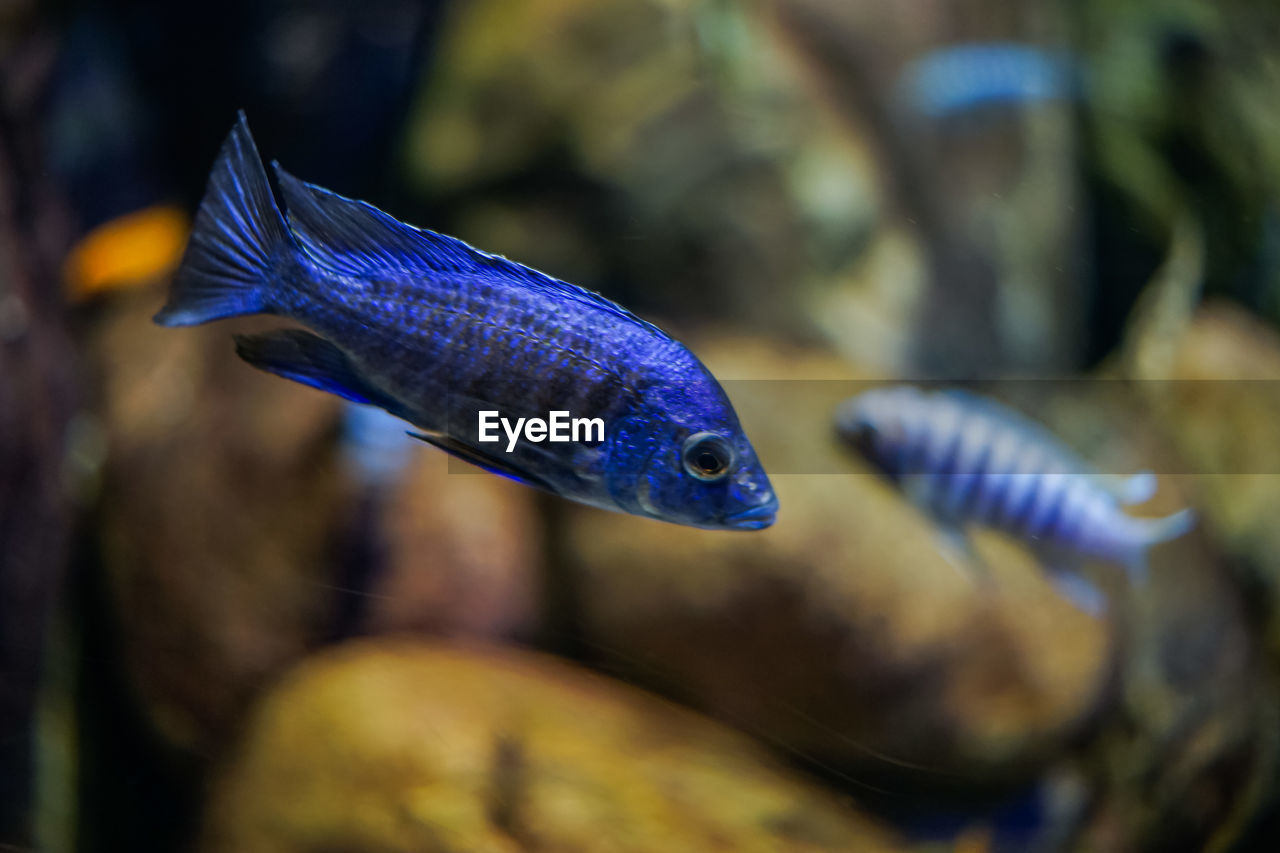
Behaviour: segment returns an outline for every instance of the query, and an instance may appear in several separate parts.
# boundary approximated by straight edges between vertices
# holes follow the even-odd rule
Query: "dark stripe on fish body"
[[[962,443],[964,438],[963,419],[961,419],[960,428],[952,429],[950,437],[942,432],[940,438],[935,440],[933,435],[938,435],[941,431],[936,428],[926,432],[925,443],[926,447],[931,447],[936,443],[940,446],[936,463],[931,465],[932,469],[943,475],[962,473],[958,465]]]
[[[1067,493],[1064,499],[1064,506],[1050,534],[1057,542],[1073,542],[1076,538],[1089,507],[1097,498],[1085,484],[1073,480],[1068,483]]]
[[[1027,474],[1020,473],[1022,464],[1020,460],[1026,456],[1025,442],[1019,436],[1012,436],[999,432],[992,441],[1001,452],[1000,463],[1005,475],[997,484],[990,513],[990,523],[997,527],[1009,525],[1009,519],[1017,516],[1017,500],[1025,500],[1030,484]]]
[[[915,420],[904,415],[902,425],[904,432],[904,437],[899,465],[901,471],[906,474],[919,475],[928,473],[927,458],[927,440],[929,432],[926,423],[917,424]]]
[[[1016,496],[1010,501],[1005,530],[1015,532],[1025,528],[1039,498],[1042,485],[1039,475],[1035,473],[1040,460],[1040,454],[1035,446],[1024,446],[1024,451],[1016,469],[1017,473],[1011,480],[1016,488]]]
[[[1033,475],[1023,473],[1015,466],[1008,477],[1004,495],[997,499],[997,510],[994,521],[995,525],[1004,529],[1014,529],[1025,511],[1026,504],[1033,496],[1034,486]]]
[[[1047,505],[1036,504],[1040,511],[1028,519],[1029,533],[1035,539],[1053,539],[1053,532],[1061,516],[1066,509],[1065,505],[1068,492],[1069,483],[1065,478],[1041,476],[1040,481],[1042,499]]]
[[[1009,531],[1027,538],[1038,538],[1037,523],[1038,517],[1041,513],[1042,504],[1053,499],[1048,493],[1047,484],[1043,478],[1037,474],[1028,474],[1029,489],[1027,498],[1016,517],[1012,518]]]
[[[969,476],[964,483],[959,484],[952,498],[957,513],[964,517],[971,517],[989,472],[988,460],[991,454],[992,444],[988,439],[987,424],[981,419],[970,415],[962,414],[960,423],[961,447],[961,463]]]
[[[972,518],[977,514],[978,505],[983,493],[984,486],[992,479],[990,475],[989,461],[993,451],[993,442],[987,439],[987,431],[983,422],[970,418],[965,425],[964,434],[977,443],[976,458],[967,466],[974,473],[962,498],[957,512],[963,517]],[[979,427],[983,428],[981,434],[977,431]]]
[[[938,478],[935,484],[935,494],[932,499],[939,511],[949,518],[964,519],[966,493],[971,491],[975,483],[975,472],[980,470],[968,462],[968,446],[965,419],[963,413],[955,412],[958,417],[952,426],[950,439],[943,449],[937,461]],[[932,424],[935,434],[941,430],[936,422]]]

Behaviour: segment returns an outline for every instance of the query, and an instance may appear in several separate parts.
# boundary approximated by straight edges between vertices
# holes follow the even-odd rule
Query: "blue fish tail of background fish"
[[[1138,540],[1140,545],[1125,562],[1125,566],[1131,579],[1136,583],[1145,582],[1147,574],[1146,550],[1150,547],[1179,538],[1191,531],[1196,522],[1196,514],[1190,507],[1161,518],[1143,518],[1130,520],[1136,531]]]
[[[187,251],[175,276],[167,305],[154,317],[156,323],[167,326],[195,325],[226,317],[270,311],[270,286],[278,277],[281,260],[296,257],[297,249],[274,198],[242,111],[236,125],[223,145],[196,218]]]
[[[1189,532],[1195,526],[1196,518],[1194,511],[1188,507],[1162,518],[1150,519],[1143,519],[1148,544],[1153,545],[1179,538]]]

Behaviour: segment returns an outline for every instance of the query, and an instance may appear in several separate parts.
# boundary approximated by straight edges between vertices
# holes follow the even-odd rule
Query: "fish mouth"
[[[753,530],[767,528],[776,521],[777,501],[769,501],[725,517],[726,526],[735,529]]]

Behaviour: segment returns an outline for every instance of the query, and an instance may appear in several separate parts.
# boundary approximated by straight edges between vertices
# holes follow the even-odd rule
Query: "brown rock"
[[[675,850],[791,851],[900,849],[882,827],[772,763],[748,739],[630,688],[541,656],[509,650],[478,651],[383,639],[351,643],[306,662],[281,683],[254,714],[238,754],[213,789],[201,849],[242,853],[330,850],[391,851],[450,850],[487,851],[555,850],[565,853]]]
[[[370,634],[409,631],[450,636],[499,638],[529,635],[535,626],[539,602],[537,584],[543,570],[544,540],[542,520],[536,507],[536,493],[527,487],[449,459],[435,448],[415,448],[407,468],[385,497],[373,532],[382,544],[384,563],[365,604],[362,630]]]
[[[976,543],[996,580],[984,589],[959,556],[944,555],[936,528],[836,442],[830,420],[837,403],[866,385],[830,356],[723,340],[697,349],[724,383],[775,485],[781,504],[778,523],[762,532],[710,532],[577,508],[568,513],[565,552],[579,583],[584,641],[608,665],[690,702],[770,742],[825,762],[915,770],[927,777],[949,774],[985,780],[1025,767],[1061,744],[1098,705],[1111,672],[1108,629],[1060,599],[1029,555],[1002,536],[979,534]]]
[[[1032,554],[1008,538],[975,530],[975,548],[994,576],[986,589],[967,578],[961,558],[945,554],[935,527],[833,441],[829,424],[835,405],[867,380],[827,356],[741,341],[721,340],[695,348],[723,382],[779,493],[781,506],[776,526],[756,533],[707,532],[573,508],[564,533],[566,557],[578,582],[583,643],[608,667],[692,704],[792,753],[848,769],[855,779],[889,777],[898,791],[950,784],[974,786],[1063,772],[1076,805],[1048,818],[1047,837],[1080,837],[1086,850],[1129,850],[1161,845],[1226,843],[1259,804],[1276,750],[1274,703],[1239,591],[1213,548],[1211,523],[1149,552],[1149,581],[1134,587],[1114,565],[1085,565],[1082,570],[1108,593],[1112,605],[1106,623],[1089,618],[1058,597]],[[1034,383],[1005,386],[1028,396],[1017,402],[1106,471],[1180,470],[1140,392],[1120,382]],[[1134,515],[1162,515],[1194,502],[1189,477],[1160,476],[1161,493]],[[1215,408],[1205,413],[1204,430],[1227,440]]]
[[[1280,422],[1280,394],[1275,391],[1280,374],[1280,339],[1273,330],[1230,303],[1216,302],[1201,308],[1172,348],[1170,379],[1141,383],[1143,394],[1159,417],[1157,422],[1184,461],[1179,469],[1200,506],[1205,525],[1240,562],[1247,584],[1260,589],[1270,613],[1280,606],[1280,533],[1275,522],[1275,509],[1280,503],[1280,443],[1276,439],[1276,424]],[[1273,654],[1280,649],[1280,624],[1272,618],[1268,644]]]
[[[1280,505],[1280,443],[1276,441],[1276,424],[1280,422],[1280,395],[1271,390],[1280,376],[1280,341],[1274,331],[1228,303],[1215,303],[1201,310],[1177,346],[1171,381],[1146,384],[1161,413],[1161,421],[1186,461],[1213,529],[1234,551],[1247,555],[1264,575],[1268,586],[1275,588],[1280,575],[1280,532],[1274,522],[1275,507]]]
[[[797,291],[778,282],[804,282],[811,272],[813,254],[849,256],[870,214],[873,174],[857,140],[835,138],[805,95],[764,20],[763,8],[663,0],[572,0],[516,6],[497,0],[477,0],[452,8],[441,41],[441,70],[422,90],[407,129],[409,180],[433,195],[458,198],[454,222],[433,225],[491,250],[606,292],[629,306],[800,332],[810,325]],[[554,192],[539,191],[526,180],[554,162]],[[517,184],[526,188],[519,197],[493,188]],[[820,151],[809,147],[821,135]]]
[[[1280,628],[1272,615],[1280,603],[1280,544],[1274,519],[1280,496],[1274,472],[1280,471],[1280,451],[1275,440],[1275,424],[1280,422],[1280,399],[1270,388],[1280,376],[1280,342],[1273,331],[1238,308],[1220,301],[1202,306],[1175,338],[1154,343],[1168,347],[1167,376],[1132,383],[1133,397],[1145,410],[1152,434],[1168,441],[1159,470],[1175,474],[1161,478],[1195,506],[1201,522],[1192,534],[1153,552],[1150,585],[1135,600],[1122,720],[1105,731],[1095,754],[1108,792],[1085,836],[1088,850],[1126,850],[1141,842],[1189,848],[1225,849],[1273,789],[1270,767],[1277,752],[1275,685],[1264,664],[1263,653],[1270,656],[1272,673],[1280,640]],[[1229,564],[1213,551],[1212,543],[1238,558]],[[1266,634],[1256,636],[1260,620]],[[1249,618],[1247,608],[1264,619]]]

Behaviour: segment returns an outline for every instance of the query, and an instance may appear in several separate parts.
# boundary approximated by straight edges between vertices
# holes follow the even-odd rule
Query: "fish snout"
[[[735,529],[753,530],[767,528],[775,522],[778,505],[776,497],[771,492],[767,501],[729,515],[725,519],[726,526]]]
[[[725,516],[725,526],[737,529],[759,529],[767,527],[774,523],[778,507],[778,500],[767,479],[763,475],[741,477],[734,485],[733,495],[735,504],[742,508]]]

